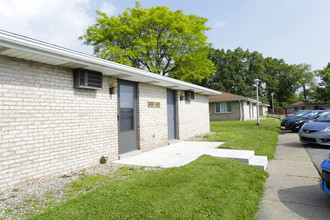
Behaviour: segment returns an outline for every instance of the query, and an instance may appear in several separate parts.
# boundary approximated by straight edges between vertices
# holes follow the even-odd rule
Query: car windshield
[[[300,117],[306,117],[304,116],[313,112],[310,111],[302,111]]]
[[[303,115],[303,118],[305,118],[309,119],[313,117],[319,113],[317,112],[313,112]]]
[[[297,111],[292,113],[291,112],[290,116],[296,116],[300,113],[302,112],[298,111]]]
[[[330,122],[330,112],[328,112],[324,114],[317,119],[316,120],[316,121],[323,122]]]
[[[296,111],[298,112],[294,112],[289,116],[301,116],[307,113],[304,111]]]

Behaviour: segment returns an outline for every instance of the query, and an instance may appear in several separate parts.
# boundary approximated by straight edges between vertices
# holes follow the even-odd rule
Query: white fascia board
[[[120,64],[96,57],[78,52],[54,45],[46,43],[29,38],[24,37],[14,34],[10,33],[0,30],[0,46],[16,49],[22,51],[29,52],[33,54],[38,54],[46,57],[50,57],[75,63],[94,68],[108,70],[115,72],[119,74],[123,74],[134,77],[139,77],[150,80],[175,86],[188,90],[192,90],[198,93],[202,93],[210,95],[217,95],[221,94],[220,92],[210,89],[185,82],[171,78],[163,76],[158,75],[150,72],[127,66]]]
[[[249,98],[238,98],[236,99],[225,99],[213,100],[209,100],[209,102],[221,102],[236,101],[249,101]]]
[[[259,105],[267,106],[271,106],[269,104],[263,103],[259,101]],[[258,101],[254,99],[249,99],[248,101],[252,102],[253,103],[258,103]]]

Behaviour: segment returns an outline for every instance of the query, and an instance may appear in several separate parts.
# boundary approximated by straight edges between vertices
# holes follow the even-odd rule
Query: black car
[[[281,121],[281,126],[284,127],[287,121],[297,118],[298,118],[311,112],[313,111],[311,110],[302,110],[295,112],[289,115]]]
[[[303,125],[309,121],[313,120],[319,117],[325,112],[327,111],[325,110],[316,110],[312,111],[307,114],[303,115],[303,116],[298,118],[294,118],[290,120],[287,120],[285,124],[285,129],[286,129],[290,130],[294,132],[298,132]]]

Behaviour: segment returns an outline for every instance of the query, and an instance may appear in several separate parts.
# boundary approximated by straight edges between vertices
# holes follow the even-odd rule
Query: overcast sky
[[[193,14],[208,18],[207,25],[213,29],[206,33],[209,37],[209,41],[215,48],[234,49],[238,47],[260,52],[266,57],[282,58],[289,64],[307,63],[312,65],[312,69],[320,69],[326,66],[330,59],[330,0],[324,0],[140,0],[142,6],[147,8],[158,5],[168,6],[172,10],[182,9],[185,14]],[[82,45],[82,41],[77,40],[79,36],[83,34],[87,27],[95,22],[95,15],[94,10],[99,9],[110,15],[117,15],[123,12],[126,8],[135,6],[135,0],[0,0],[0,29],[12,32],[86,53],[92,54],[92,48]]]

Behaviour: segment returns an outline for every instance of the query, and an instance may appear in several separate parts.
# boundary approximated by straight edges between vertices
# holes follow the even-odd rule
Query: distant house
[[[209,97],[209,105],[210,121],[244,121],[258,118],[257,117],[257,100],[242,96],[224,92],[219,95]],[[266,115],[269,105],[259,102],[259,115],[261,116]]]
[[[286,112],[287,114],[295,111],[302,110],[320,110],[330,108],[330,103],[320,103],[322,102],[312,103],[297,102],[290,105],[286,106],[285,105]]]

